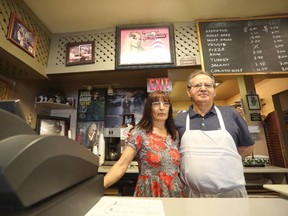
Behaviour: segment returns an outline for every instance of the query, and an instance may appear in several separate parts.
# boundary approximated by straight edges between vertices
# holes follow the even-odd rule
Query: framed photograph
[[[116,27],[116,56],[115,63],[116,61],[115,69],[126,69],[164,67],[175,67],[175,50],[174,33],[174,29],[173,24],[163,24],[161,25],[151,25],[129,26],[120,26]]]
[[[123,115],[123,120],[122,125],[126,126],[133,125],[134,127],[135,123],[135,119],[134,114],[126,114],[128,115]]]
[[[8,31],[7,39],[22,49],[29,54],[34,57],[35,56],[37,41],[37,34],[30,29],[22,20],[13,13],[11,13]]]
[[[260,102],[259,98],[257,94],[253,94],[251,95],[246,95],[247,100],[248,104],[249,111],[250,110],[259,110],[261,109]]]
[[[66,66],[77,65],[87,64],[91,64],[95,63],[95,42],[93,41],[89,41],[87,42],[82,42],[68,43],[66,47]]]
[[[69,124],[70,119],[68,118],[61,117],[55,116],[51,116],[39,115],[37,116],[36,127],[36,132],[41,135],[57,135],[68,136]]]
[[[9,88],[9,83],[5,81],[0,79],[0,100],[6,100],[8,96]]]

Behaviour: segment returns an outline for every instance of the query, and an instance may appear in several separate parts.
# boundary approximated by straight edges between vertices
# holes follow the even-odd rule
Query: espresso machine
[[[115,162],[120,158],[121,154],[121,150],[120,133],[120,128],[104,128],[104,132],[105,148],[105,160],[103,165],[114,165]]]

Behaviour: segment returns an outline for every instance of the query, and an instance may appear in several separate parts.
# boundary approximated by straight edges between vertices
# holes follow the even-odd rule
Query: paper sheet
[[[85,216],[137,216],[165,216],[164,211],[163,205],[161,200],[146,199],[136,198],[129,198],[107,197],[102,197],[99,201],[99,202],[95,204]]]

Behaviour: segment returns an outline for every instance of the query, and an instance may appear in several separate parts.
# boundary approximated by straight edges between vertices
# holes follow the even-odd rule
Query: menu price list
[[[248,20],[210,21],[201,21],[197,22],[197,28],[200,38],[202,65],[206,71],[210,71],[212,73],[234,73],[257,72],[288,72],[288,17],[286,18],[276,18]]]

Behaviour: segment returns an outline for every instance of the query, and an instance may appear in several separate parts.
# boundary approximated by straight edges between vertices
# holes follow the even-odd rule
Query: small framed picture
[[[77,65],[87,64],[91,64],[95,63],[95,42],[93,41],[89,41],[87,42],[82,42],[68,43],[66,47],[66,66]]]
[[[134,127],[135,123],[135,119],[134,114],[126,114],[128,115],[123,115],[123,120],[122,125],[126,126],[133,125]]]
[[[131,69],[140,68],[171,67],[175,67],[175,50],[174,33],[173,24],[167,24],[157,25],[152,25],[124,26],[116,26],[116,69]]]
[[[69,124],[69,118],[60,117],[56,116],[51,116],[39,115],[37,116],[36,127],[36,132],[41,135],[57,135],[68,136]]]
[[[35,56],[37,41],[37,34],[30,29],[22,20],[13,13],[11,13],[8,31],[7,39],[22,49],[29,54],[34,57]]]
[[[257,94],[254,94],[250,95],[246,95],[247,100],[248,104],[249,111],[250,110],[259,110],[261,109],[259,97]]]

